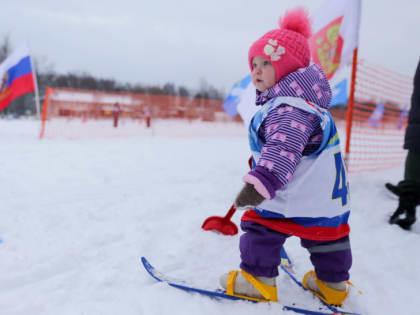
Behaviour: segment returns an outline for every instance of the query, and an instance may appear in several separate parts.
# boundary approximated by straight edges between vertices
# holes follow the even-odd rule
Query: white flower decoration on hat
[[[278,45],[278,44],[277,40],[270,39],[269,38],[267,46],[266,44],[264,48],[264,53],[270,57],[272,61],[277,61],[281,59],[281,55],[283,55],[286,51],[286,50],[283,46],[279,45],[277,48],[277,49],[274,47]]]
[[[264,47],[264,53],[269,56],[270,56],[275,52],[275,48],[272,46],[268,44]]]

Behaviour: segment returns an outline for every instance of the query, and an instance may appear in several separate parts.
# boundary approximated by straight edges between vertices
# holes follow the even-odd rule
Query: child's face
[[[252,77],[252,81],[257,90],[262,92],[274,86],[275,82],[275,72],[274,68],[270,62],[266,59],[260,56],[255,56],[252,60],[252,71],[251,73]]]

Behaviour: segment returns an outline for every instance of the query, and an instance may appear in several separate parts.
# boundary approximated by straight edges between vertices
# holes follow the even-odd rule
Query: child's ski
[[[304,288],[302,283],[292,274],[293,270],[293,269],[292,265],[286,266],[282,263],[280,266],[281,268],[293,281],[296,284],[305,291],[310,291],[305,288]],[[324,305],[335,314],[355,315],[361,315],[359,314],[346,311],[328,304],[314,295],[312,294],[315,297]]]
[[[250,301],[248,302],[259,303],[252,301],[232,296],[226,294],[224,290],[218,289],[205,289],[195,285],[190,284],[184,281],[175,279],[167,276],[164,274],[158,271],[149,263],[145,257],[142,257],[141,260],[144,267],[149,274],[156,280],[160,282],[164,282],[173,287],[190,292],[194,292],[217,299],[241,300]],[[326,310],[326,312],[316,311],[301,308],[293,306],[289,306],[283,305],[282,310],[292,311],[299,314],[318,315],[332,315],[345,314],[341,312],[333,312]],[[288,258],[286,253],[284,252],[282,257],[289,262],[291,261]]]

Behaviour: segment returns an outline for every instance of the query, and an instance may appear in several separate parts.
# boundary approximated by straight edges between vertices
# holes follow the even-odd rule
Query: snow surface
[[[153,133],[143,127],[137,136],[81,139],[77,140],[57,139],[38,140],[39,122],[28,120],[0,120],[1,191],[0,200],[0,315],[32,314],[134,314],[227,314],[231,315],[282,314],[280,305],[226,301],[218,302],[199,295],[189,294],[154,281],[141,266],[140,257],[145,255],[156,268],[174,277],[183,278],[215,287],[221,274],[239,266],[238,235],[231,237],[201,230],[201,224],[207,216],[225,214],[242,185],[241,177],[247,170],[248,146],[244,127],[237,124],[158,123]],[[388,181],[395,183],[401,179],[403,166],[397,169],[350,177],[353,209],[351,217],[353,260],[350,279],[364,294],[355,302],[365,314],[420,314],[418,291],[420,280],[420,225],[416,224],[411,233],[387,224],[387,219],[397,205],[397,200],[385,192],[384,183]],[[311,267],[306,250],[302,249],[297,238],[290,238],[286,243],[286,249],[294,262],[299,278]],[[294,301],[295,285],[282,275],[278,279],[279,298],[283,302]],[[239,225],[240,214],[236,213],[232,220]]]

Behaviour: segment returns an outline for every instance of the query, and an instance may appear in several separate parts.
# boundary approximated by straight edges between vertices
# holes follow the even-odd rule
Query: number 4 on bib
[[[348,183],[346,179],[346,171],[343,159],[342,160],[341,152],[339,152],[334,154],[336,170],[336,178],[332,194],[332,199],[336,199],[341,198],[342,207],[343,206],[345,206],[348,202]]]

